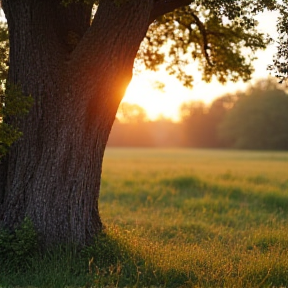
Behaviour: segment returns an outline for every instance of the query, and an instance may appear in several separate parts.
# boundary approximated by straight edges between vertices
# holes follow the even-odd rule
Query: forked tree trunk
[[[27,216],[31,218],[45,245],[71,242],[81,244],[89,243],[93,237],[102,227],[98,209],[98,201],[103,154],[119,103],[131,78],[134,58],[149,25],[149,17],[153,1],[129,1],[117,6],[113,0],[101,0],[96,17],[90,28],[91,5],[83,4],[72,4],[65,8],[59,4],[60,0],[3,0],[3,6],[8,22],[10,37],[10,63],[9,82],[20,85],[25,95],[33,95],[34,104],[28,116],[21,120],[21,127],[24,135],[12,148],[7,157],[1,160],[0,203],[0,221],[7,227],[13,228]]]

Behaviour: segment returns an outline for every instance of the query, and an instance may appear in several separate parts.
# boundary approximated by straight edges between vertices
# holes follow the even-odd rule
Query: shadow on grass
[[[180,269],[162,269],[148,257],[143,257],[139,239],[135,247],[135,238],[126,237],[124,232],[119,233],[115,227],[107,232],[104,231],[97,236],[93,245],[82,249],[78,249],[74,247],[63,246],[44,252],[35,253],[20,267],[9,267],[9,259],[2,261],[2,265],[0,273],[0,287],[53,287],[57,288],[68,287],[141,287],[162,286],[174,288],[182,286],[191,281],[191,272],[189,276]]]
[[[191,279],[191,273],[188,275],[180,269],[179,270],[174,268],[162,269],[149,258],[149,253],[143,254],[143,247],[140,246],[141,242],[135,238],[129,236],[129,232],[126,236],[124,232],[118,233],[117,228],[112,231],[114,232],[102,233],[96,238],[95,245],[89,247],[86,251],[91,258],[90,259],[89,270],[92,277],[91,279],[96,287],[140,287],[162,286],[174,288],[180,287],[196,279]]]
[[[25,260],[18,266],[13,265],[13,263],[22,261],[22,255],[14,255],[13,262],[7,257],[1,261],[0,278],[0,287],[49,287],[62,288],[67,286],[76,287],[83,287],[89,279],[87,272],[87,262],[80,251],[74,247],[62,246],[44,252],[38,249],[31,255],[27,255]]]

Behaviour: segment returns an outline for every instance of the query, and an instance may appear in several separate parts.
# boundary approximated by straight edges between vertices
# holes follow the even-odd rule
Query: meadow
[[[169,287],[261,287],[288,287],[288,152],[258,152],[215,150],[199,150],[183,149],[179,150],[135,149],[108,149],[105,156],[100,204],[100,212],[109,232],[116,239],[123,239],[134,253],[140,253],[144,263],[162,273],[162,285]],[[145,265],[139,265],[139,271],[145,275]]]
[[[261,152],[222,150],[186,149],[140,149],[108,148],[105,155],[99,207],[105,230],[96,240],[94,245],[74,255],[72,250],[55,251],[29,262],[29,267],[23,272],[0,273],[0,287],[160,287],[192,287],[196,288],[221,287],[249,288],[262,287],[288,287],[288,152]]]

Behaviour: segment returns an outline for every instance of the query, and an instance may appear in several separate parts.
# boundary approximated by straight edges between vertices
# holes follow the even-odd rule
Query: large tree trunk
[[[129,1],[117,6],[113,0],[102,0],[93,23],[90,27],[90,15],[92,6],[85,4],[72,4],[66,8],[60,5],[58,0],[2,0],[3,6],[8,22],[10,37],[10,64],[9,81],[20,86],[25,95],[33,95],[34,104],[28,116],[21,120],[20,126],[24,136],[14,144],[6,158],[1,159],[0,174],[0,221],[6,226],[12,229],[22,221],[26,216],[30,218],[39,232],[45,245],[71,242],[81,244],[89,243],[93,237],[102,227],[98,209],[98,201],[103,154],[119,103],[131,78],[134,58],[151,21],[150,14],[153,1]]]

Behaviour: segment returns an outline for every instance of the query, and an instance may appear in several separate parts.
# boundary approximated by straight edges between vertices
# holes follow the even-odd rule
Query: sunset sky
[[[148,117],[152,120],[162,116],[167,118],[171,118],[177,121],[179,108],[183,102],[196,100],[200,100],[208,104],[216,98],[226,93],[245,89],[245,87],[260,78],[264,78],[269,76],[269,71],[267,71],[267,65],[272,63],[273,56],[276,51],[275,45],[271,45],[264,51],[260,51],[256,54],[258,58],[254,63],[255,71],[253,75],[252,80],[248,83],[239,82],[235,83],[230,82],[225,85],[221,85],[216,80],[208,84],[202,81],[199,73],[196,68],[193,74],[195,80],[193,90],[183,87],[181,83],[172,76],[169,76],[164,69],[161,69],[157,72],[143,71],[140,75],[134,76],[126,92],[123,102],[127,102],[140,105],[146,110]],[[277,37],[276,23],[277,17],[277,13],[265,12],[257,17],[259,21],[259,28],[262,32],[269,33],[273,38]],[[155,81],[159,81],[165,84],[165,91],[160,91],[154,88]]]

